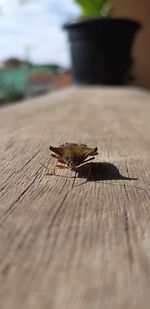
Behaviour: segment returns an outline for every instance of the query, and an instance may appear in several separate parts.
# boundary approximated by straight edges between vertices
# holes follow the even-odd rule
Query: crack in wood
[[[130,269],[132,272],[132,268],[133,262],[134,261],[132,247],[130,237],[130,232],[129,232],[130,230],[129,225],[128,212],[127,212],[125,204],[124,205],[124,220],[125,232],[127,243],[128,254],[129,264]]]
[[[7,184],[8,180],[9,180],[13,177],[12,176],[19,174],[32,160],[39,154],[40,150],[38,151],[25,163],[21,169],[17,171],[13,171],[9,177],[5,180],[6,185],[3,185],[3,186],[0,190],[1,193],[4,189],[6,189],[7,186],[9,186],[9,184]]]
[[[7,215],[11,213],[10,212],[14,209],[15,206],[18,202],[25,194],[29,189],[35,182],[39,175],[38,176],[38,172],[37,173],[35,177],[27,187],[24,191],[23,189],[23,193],[22,191],[21,193],[17,198],[9,207],[3,214],[0,218],[0,227],[1,227],[3,223],[6,219]],[[40,167],[38,171],[39,171],[41,168],[42,167]]]

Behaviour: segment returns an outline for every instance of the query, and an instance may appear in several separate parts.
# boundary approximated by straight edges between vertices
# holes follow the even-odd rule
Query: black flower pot
[[[140,25],[138,22],[126,19],[112,18],[94,18],[92,19],[84,19],[78,20],[65,24],[63,28],[68,31],[71,50],[72,66],[74,81],[79,84],[126,84],[128,77],[128,73],[130,69],[132,61],[131,50],[136,31],[140,29]]]

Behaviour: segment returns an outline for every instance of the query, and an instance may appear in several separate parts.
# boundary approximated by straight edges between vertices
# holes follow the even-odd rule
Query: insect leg
[[[76,168],[79,168],[85,165],[86,165],[86,163],[94,159],[95,159],[95,157],[91,157],[93,158],[90,158],[82,163],[76,166]]]
[[[51,154],[51,156],[58,160],[58,162],[65,164],[63,163],[65,163],[62,158],[54,154]]]
[[[49,172],[45,175],[56,175],[56,170],[57,168],[62,169],[66,169],[71,167],[69,167],[64,165],[56,164],[52,172]]]
[[[51,152],[51,156],[55,158],[58,158],[58,156],[52,153]]]
[[[93,158],[90,158],[85,161],[81,164],[77,166],[76,165],[76,170],[74,171],[78,172],[76,171],[81,167],[82,167],[87,164],[87,163],[95,158],[96,157],[91,157]],[[90,165],[89,164],[88,171],[88,175],[86,181],[87,182],[88,181],[90,177],[91,171],[92,166]]]
[[[51,156],[57,159],[60,159],[60,157],[54,154],[51,154]]]
[[[66,165],[60,165],[58,164],[54,167],[58,167],[60,169],[70,169],[70,166]],[[60,161],[59,160],[59,162],[60,162]]]

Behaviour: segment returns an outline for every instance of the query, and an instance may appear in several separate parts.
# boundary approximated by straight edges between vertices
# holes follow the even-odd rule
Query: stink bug
[[[60,168],[68,168],[76,172],[77,172],[78,168],[79,168],[95,158],[94,156],[98,154],[97,149],[98,151],[97,147],[93,148],[89,148],[87,145],[81,144],[70,143],[66,143],[59,146],[60,147],[56,147],[50,146],[49,148],[52,153],[51,152],[51,156],[58,160],[57,161],[55,168],[57,167]],[[89,156],[93,156],[91,158],[87,159]],[[54,168],[54,173],[52,174],[55,174],[55,170]]]

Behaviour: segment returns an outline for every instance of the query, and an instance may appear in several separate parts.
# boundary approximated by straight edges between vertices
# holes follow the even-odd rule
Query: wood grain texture
[[[150,305],[150,157],[150,96],[149,92],[134,88],[72,88],[14,105],[0,110],[0,283],[0,309],[135,309],[149,309]],[[50,171],[55,163],[55,159],[51,158],[48,148],[50,144],[56,146],[65,142],[78,142],[85,143],[92,147],[98,146],[99,152],[91,169],[91,174],[88,182],[86,182],[87,172],[86,167],[80,172],[72,189],[74,173],[67,170],[58,170],[57,176],[46,176],[46,170],[41,163],[47,166]]]

